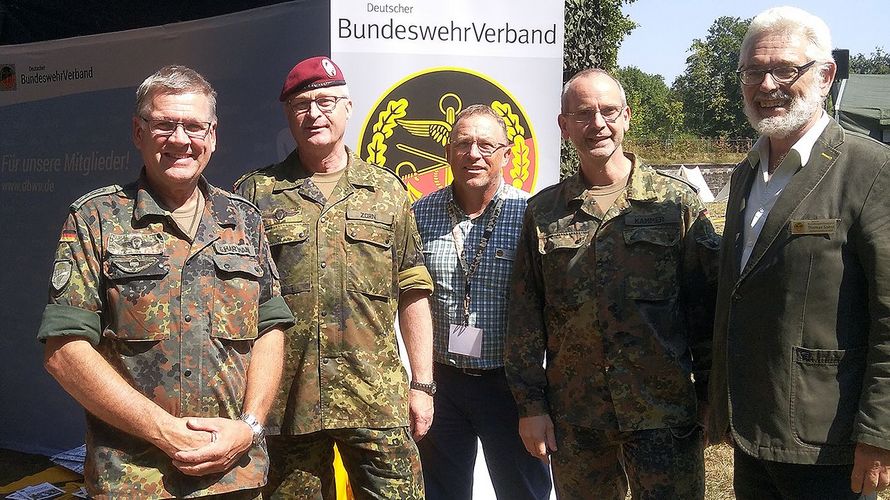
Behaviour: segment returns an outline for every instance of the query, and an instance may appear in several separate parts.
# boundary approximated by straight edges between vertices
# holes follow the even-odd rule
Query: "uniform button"
[[[189,369],[185,369],[183,373],[185,377],[190,377],[192,373],[193,372]]]
[[[303,238],[305,236],[305,232],[300,232],[298,235],[299,238]]]
[[[224,269],[230,269],[231,265],[227,263],[223,265]]]
[[[739,301],[742,298],[740,294],[738,293],[734,293],[732,296],[733,300]]]
[[[327,312],[325,311],[321,311],[321,313],[320,313],[322,317],[326,317],[327,316]]]
[[[187,322],[191,322],[192,318],[189,314],[187,314],[184,316],[184,320]]]
[[[357,235],[357,231],[353,230],[351,230],[350,234],[352,237],[356,237]]]
[[[327,222],[327,218],[326,217],[322,217],[320,220],[321,223],[323,224]]]
[[[320,267],[322,268],[326,268],[326,262],[321,262]]]
[[[324,358],[322,361],[322,365],[323,364],[327,365],[329,361],[329,359],[328,358]]]

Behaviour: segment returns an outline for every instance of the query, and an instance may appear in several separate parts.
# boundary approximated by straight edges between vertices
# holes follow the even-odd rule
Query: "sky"
[[[822,18],[831,30],[834,48],[849,48],[851,56],[860,53],[870,55],[877,46],[890,52],[890,3],[886,0],[812,0],[787,3],[759,0],[731,1],[701,0],[638,0],[622,8],[639,26],[624,39],[619,51],[618,62],[619,67],[635,66],[647,73],[661,74],[669,87],[685,69],[685,63],[693,39],[704,39],[714,21],[721,16],[730,16],[748,19],[769,8],[780,5],[796,6]]]

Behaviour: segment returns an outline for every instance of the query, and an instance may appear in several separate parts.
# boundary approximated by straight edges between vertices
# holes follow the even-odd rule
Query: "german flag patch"
[[[59,242],[73,242],[77,240],[77,235],[76,231],[72,230],[66,230],[68,229],[62,231],[61,236]]]

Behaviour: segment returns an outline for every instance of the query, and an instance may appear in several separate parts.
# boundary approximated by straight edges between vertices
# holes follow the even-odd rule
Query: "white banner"
[[[407,183],[414,199],[451,183],[450,173],[445,162],[444,145],[456,114],[471,104],[482,103],[492,106],[504,117],[513,149],[513,165],[504,171],[506,181],[531,193],[559,180],[559,132],[556,119],[561,87],[564,31],[562,2],[543,2],[526,0],[478,2],[467,0],[436,2],[409,0],[388,3],[351,0],[333,0],[331,8],[331,57],[341,67],[349,84],[355,112],[347,130],[347,140],[363,158],[396,171]]]

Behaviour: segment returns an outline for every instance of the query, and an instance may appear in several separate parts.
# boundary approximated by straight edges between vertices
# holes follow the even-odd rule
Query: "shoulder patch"
[[[70,210],[74,211],[79,209],[83,204],[92,199],[100,196],[112,194],[123,189],[120,185],[111,185],[96,189],[85,194],[73,202],[70,206]]]
[[[694,193],[698,194],[698,188],[687,180],[682,178],[675,174],[671,172],[666,171],[657,169],[652,169],[658,174],[676,181],[680,182],[684,184],[692,189]]]

